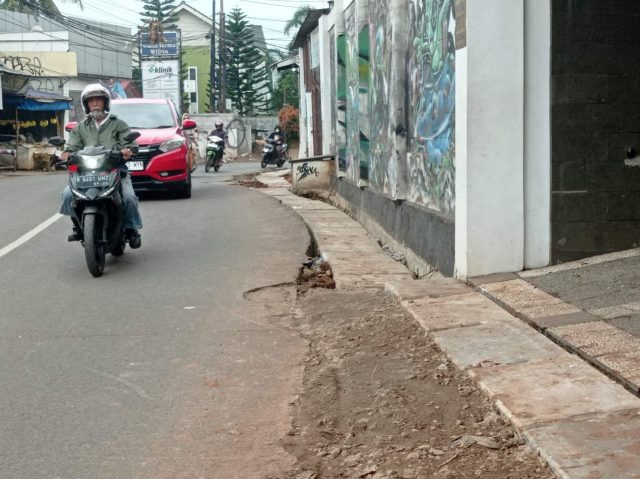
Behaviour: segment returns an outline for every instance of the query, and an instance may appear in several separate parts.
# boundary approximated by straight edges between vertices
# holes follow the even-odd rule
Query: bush
[[[279,124],[286,133],[288,139],[299,139],[299,109],[291,105],[284,105],[280,110],[278,116],[279,120]]]

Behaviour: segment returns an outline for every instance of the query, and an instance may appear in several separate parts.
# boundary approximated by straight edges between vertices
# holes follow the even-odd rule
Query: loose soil
[[[427,336],[424,331],[402,308],[395,297],[379,290],[341,291],[313,287],[314,275],[302,275],[294,315],[295,327],[309,342],[309,351],[305,361],[303,392],[293,405],[294,417],[290,433],[282,442],[283,448],[298,460],[293,470],[278,476],[268,475],[265,479],[367,478],[371,479],[466,478],[526,479],[555,477],[547,466],[529,449],[468,378],[454,367]]]

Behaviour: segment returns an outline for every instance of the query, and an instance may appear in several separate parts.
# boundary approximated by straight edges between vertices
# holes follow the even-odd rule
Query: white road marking
[[[65,215],[60,214],[59,212],[54,215],[42,223],[13,242],[6,246],[0,249],[0,258],[6,255],[31,239],[44,230],[59,219]]]

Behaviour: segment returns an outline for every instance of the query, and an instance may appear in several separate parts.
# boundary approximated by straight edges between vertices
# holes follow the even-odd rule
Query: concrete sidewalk
[[[640,369],[628,370],[640,356],[638,338],[603,321],[598,317],[545,292],[518,275],[505,275],[474,279],[468,284],[448,278],[414,280],[406,268],[381,250],[376,240],[346,214],[326,203],[296,196],[288,190],[290,184],[274,172],[261,175],[256,179],[270,187],[258,190],[293,208],[308,226],[320,250],[330,262],[337,288],[373,288],[392,292],[454,363],[469,374],[525,439],[549,464],[558,477],[575,479],[616,478],[640,478],[640,400],[627,389],[601,372],[625,372],[625,381],[619,373],[615,379],[637,392]],[[589,363],[600,366],[600,372]]]

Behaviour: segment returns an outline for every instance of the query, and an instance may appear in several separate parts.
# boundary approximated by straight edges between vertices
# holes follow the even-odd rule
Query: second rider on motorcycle
[[[72,152],[78,151],[86,146],[95,145],[101,145],[108,149],[119,148],[124,158],[128,159],[132,157],[139,146],[135,142],[127,143],[124,139],[131,131],[128,124],[110,113],[110,96],[108,90],[100,84],[91,84],[84,89],[81,95],[81,101],[87,117],[71,131],[64,151],[60,158],[66,162]],[[141,247],[141,238],[138,230],[142,228],[142,221],[138,208],[138,200],[133,188],[130,175],[126,175],[122,180],[123,219],[127,239],[131,248],[135,249]],[[71,204],[72,195],[68,185],[63,192],[63,202],[59,213],[74,217],[74,211]],[[69,241],[77,241],[82,240],[80,231],[74,224],[73,234],[69,236]]]

